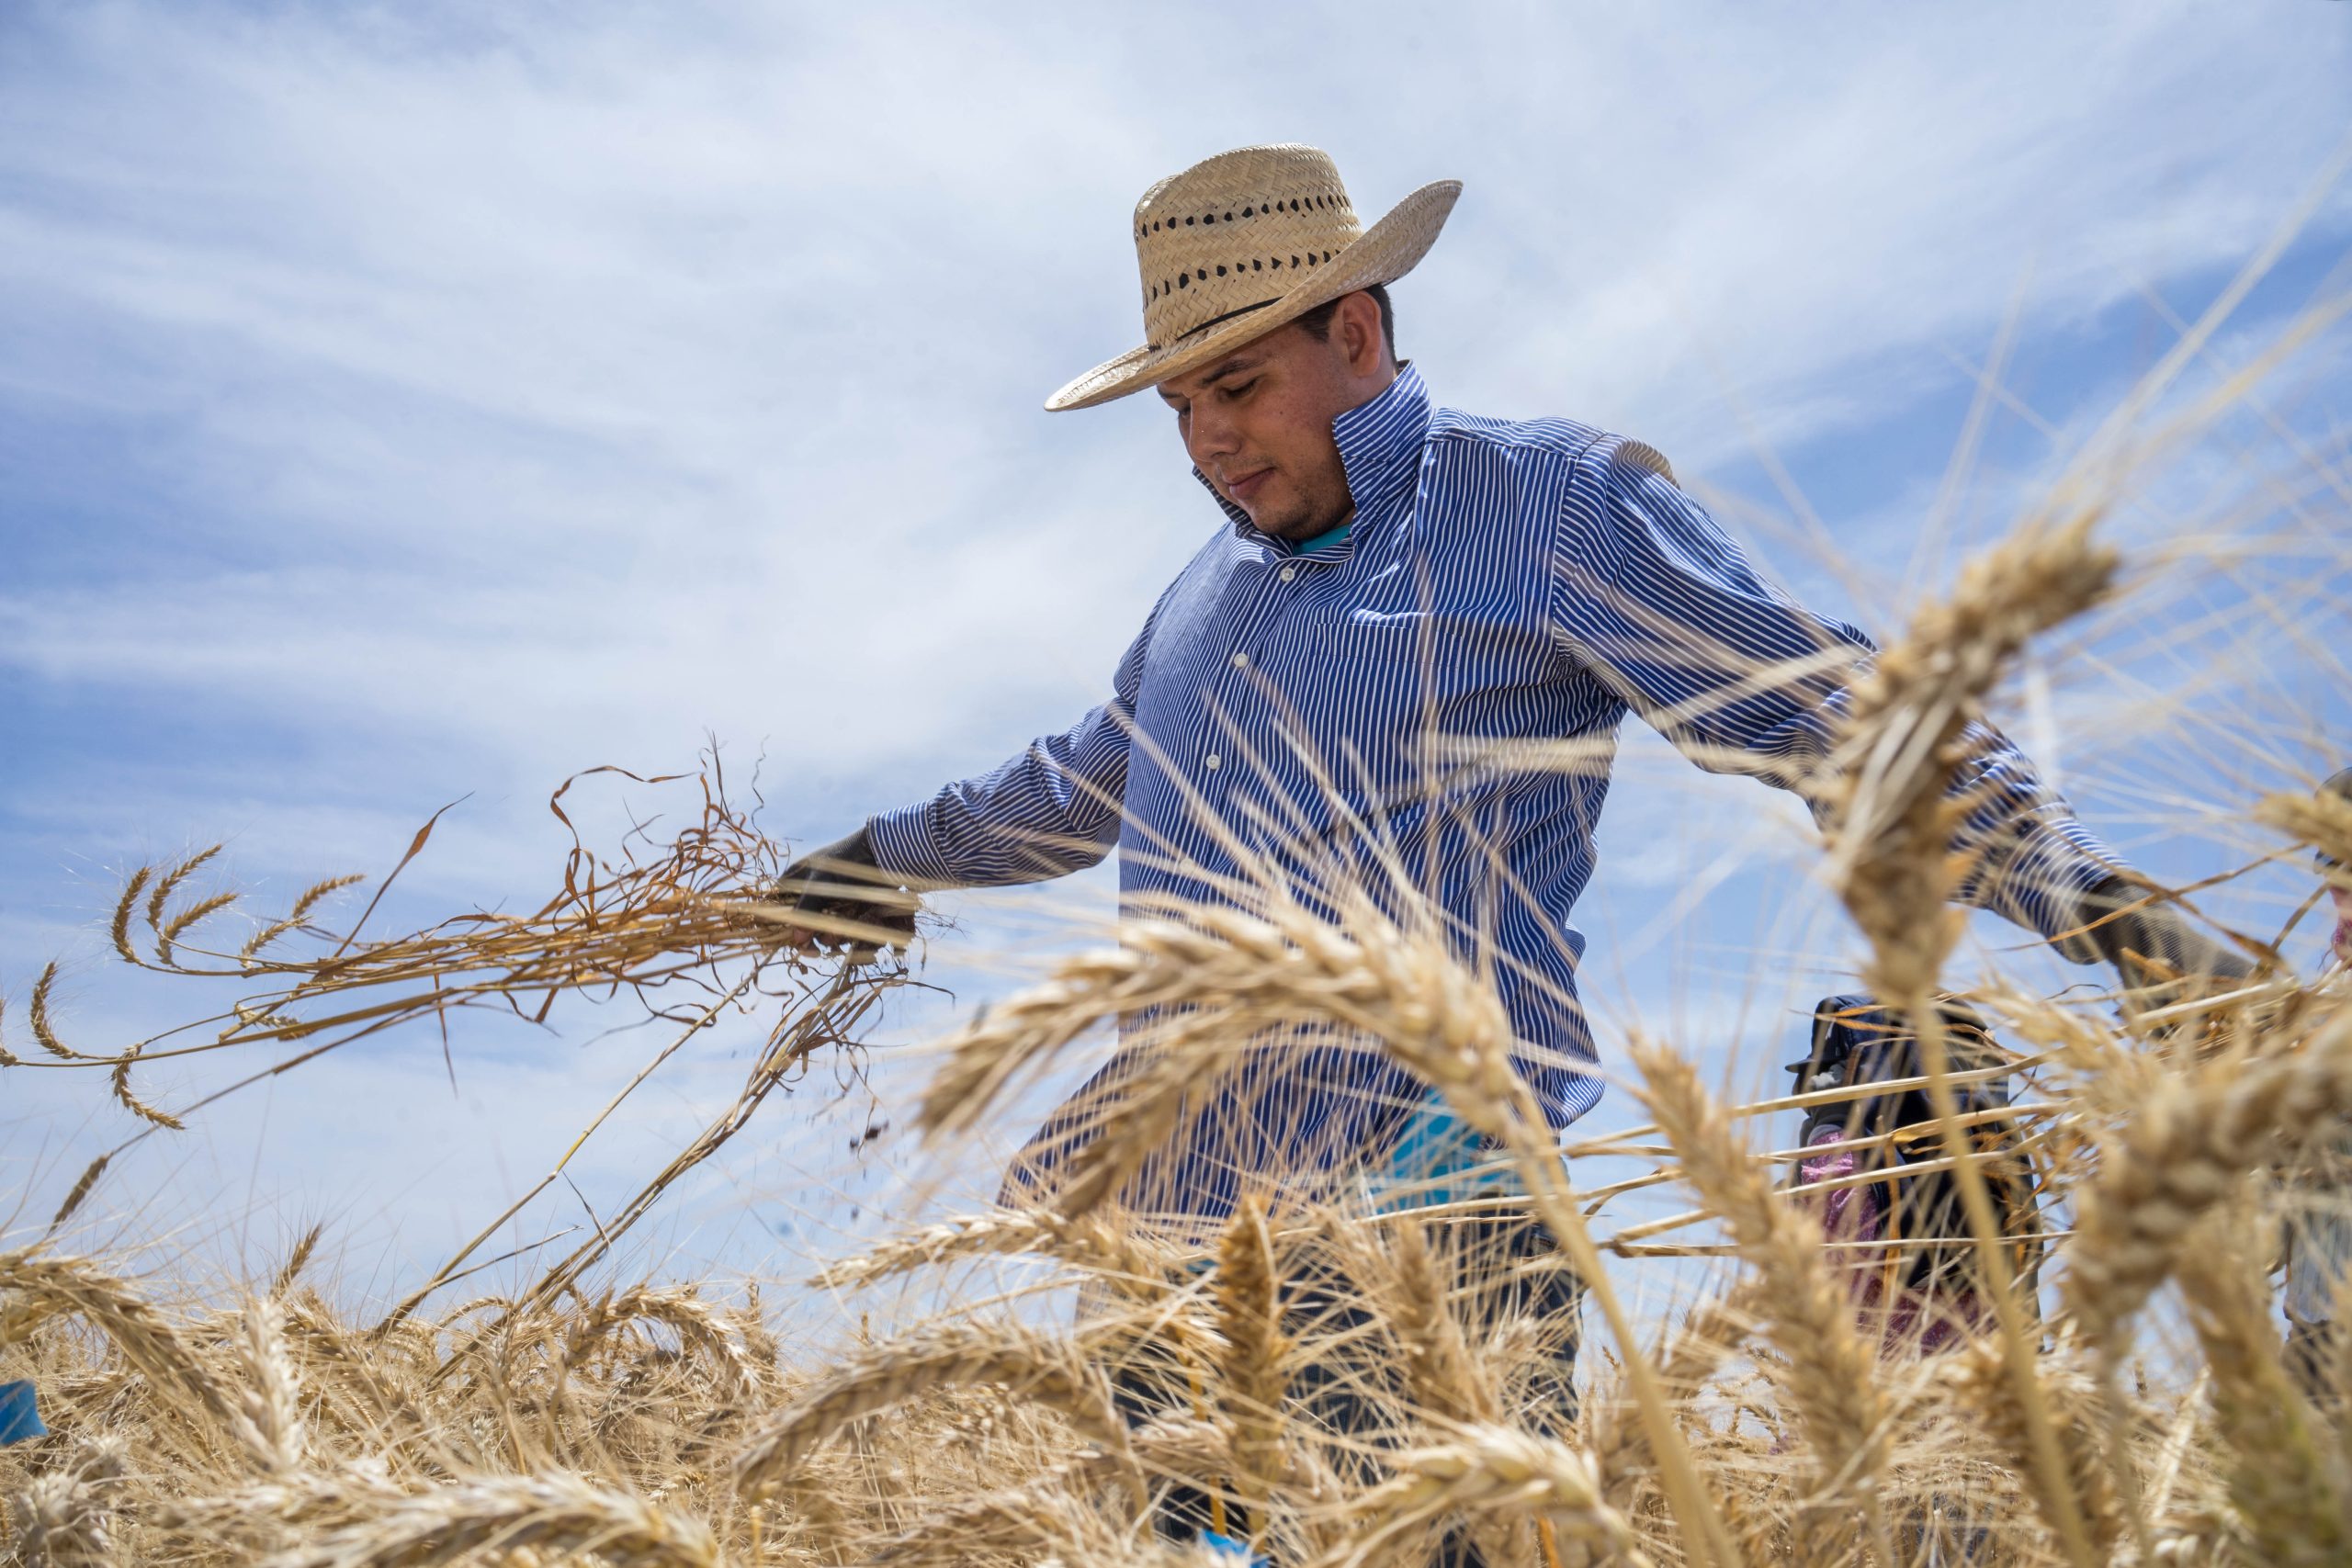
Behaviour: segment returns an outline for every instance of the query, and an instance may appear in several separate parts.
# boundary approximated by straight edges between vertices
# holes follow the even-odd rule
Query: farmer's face
[[[1312,537],[1349,519],[1353,508],[1332,425],[1338,415],[1379,395],[1396,375],[1380,328],[1378,306],[1367,293],[1344,296],[1322,342],[1295,324],[1282,327],[1200,369],[1162,382],[1158,390],[1175,413],[1188,456],[1222,497],[1242,509],[1261,532],[1295,541]]]

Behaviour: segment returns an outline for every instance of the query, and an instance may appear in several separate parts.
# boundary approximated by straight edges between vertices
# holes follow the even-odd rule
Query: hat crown
[[[1332,160],[1319,150],[1295,143],[1242,148],[1216,155],[1155,184],[1136,205],[1134,222],[1148,347],[1157,351],[1253,310],[1275,303],[1363,234],[1362,226]]]

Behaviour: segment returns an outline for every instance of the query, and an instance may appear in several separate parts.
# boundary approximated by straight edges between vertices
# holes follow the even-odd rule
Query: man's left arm
[[[1854,673],[1877,649],[1858,628],[1808,611],[1762,575],[1706,510],[1647,465],[1613,460],[1605,485],[1573,491],[1555,553],[1554,622],[1578,653],[1670,741],[1710,771],[1746,773],[1800,794],[1819,820],[1825,773]],[[2137,981],[2133,953],[2188,973],[2243,975],[2245,963],[2192,928],[2168,906],[2131,908],[2141,897],[2117,857],[2046,784],[2029,759],[1995,728],[1972,723],[1952,794],[1972,803],[1952,847],[1973,870],[1956,896],[2036,931],[2077,963],[2107,959]]]

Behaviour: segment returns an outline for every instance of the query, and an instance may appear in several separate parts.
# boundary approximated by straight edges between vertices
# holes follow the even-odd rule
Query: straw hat
[[[1216,155],[1152,186],[1136,205],[1133,225],[1141,280],[1146,344],[1079,377],[1048,398],[1045,407],[1057,412],[1094,406],[1187,372],[1342,295],[1393,281],[1413,268],[1433,243],[1462,189],[1459,181],[1439,181],[1416,190],[1368,230],[1361,225],[1334,164],[1326,152],[1302,144],[1247,147]]]

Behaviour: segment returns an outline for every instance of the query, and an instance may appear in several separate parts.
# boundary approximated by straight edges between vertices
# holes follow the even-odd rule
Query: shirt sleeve
[[[1744,773],[1798,793],[1819,820],[1826,804],[1817,787],[1848,701],[1847,684],[1877,650],[1860,629],[1805,609],[1761,575],[1715,520],[1668,479],[1639,463],[1613,462],[1601,488],[1572,487],[1555,550],[1551,605],[1554,624],[1571,649],[1677,747],[1710,772]],[[1957,894],[1962,901],[1990,908],[2049,938],[2079,924],[2079,897],[2111,875],[2120,863],[2044,782],[2029,759],[1998,730],[1978,722],[1967,729],[1968,758],[1956,772],[1952,794],[1974,803],[1956,832],[1953,848],[1973,870]]]
[[[1060,733],[1041,737],[989,772],[946,785],[929,800],[876,816],[867,824],[879,868],[933,886],[1000,886],[1049,879],[1091,866],[1104,858],[1118,838],[1134,714],[1155,614],[1114,671],[1113,696]]]

